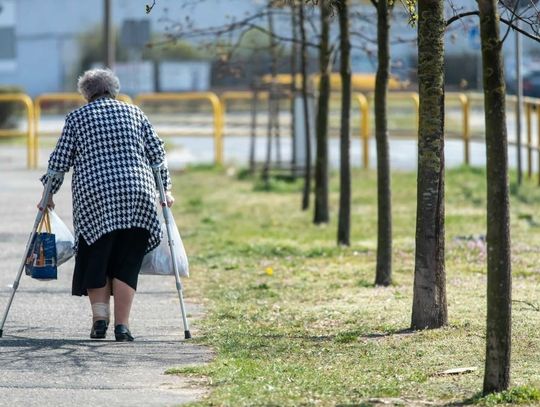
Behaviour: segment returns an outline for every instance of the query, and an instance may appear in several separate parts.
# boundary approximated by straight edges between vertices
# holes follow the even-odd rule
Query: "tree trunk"
[[[314,224],[328,223],[329,219],[328,196],[328,142],[327,138],[328,128],[328,114],[330,91],[329,73],[331,68],[330,63],[329,30],[331,10],[330,4],[330,0],[320,0],[321,28],[320,57],[320,79],[316,125],[317,144],[315,178],[315,203]]]
[[[292,149],[292,165],[291,174],[293,178],[296,178],[298,164],[296,161],[296,143],[295,141],[297,136],[295,133],[295,114],[296,84],[296,77],[298,69],[297,63],[298,57],[297,30],[297,8],[295,0],[293,0],[290,5],[291,9],[291,25],[293,41],[291,47],[291,84],[290,113],[291,121],[290,126]]]
[[[280,168],[282,167],[281,150],[281,146],[280,123],[280,113],[281,109],[280,105],[281,97],[281,89],[277,88],[276,93],[274,100],[274,109],[275,113],[274,122],[274,136],[276,143],[276,159],[277,167]]]
[[[444,0],[418,0],[418,72],[420,105],[419,114],[417,200],[416,241],[414,289],[411,329],[439,328],[447,324],[447,313],[444,248],[445,243],[444,216],[444,34],[445,30],[444,7]]]
[[[270,89],[268,100],[268,110],[267,133],[267,143],[266,158],[265,163],[263,169],[262,176],[266,190],[270,188],[270,175],[272,160],[272,144],[274,121],[274,105],[273,94]]]
[[[477,0],[480,13],[480,27],[482,47],[487,163],[486,161],[487,189],[487,270],[488,275],[487,288],[487,317],[485,373],[483,390],[484,394],[507,390],[510,380],[511,328],[511,266],[509,214],[508,174],[506,115],[505,108],[505,85],[502,61],[502,45],[499,32],[499,18],[497,8],[497,0]]]
[[[257,115],[258,95],[257,84],[254,84],[253,89],[253,98],[251,102],[251,127],[250,144],[249,161],[249,165],[250,173],[253,174],[255,173],[256,146],[257,132]]]
[[[304,180],[304,184],[302,198],[302,210],[307,210],[309,206],[311,187],[311,179],[312,175],[311,166],[312,162],[311,155],[311,135],[309,107],[307,74],[307,58],[308,58],[306,38],[305,23],[304,4],[302,0],[298,6],[300,31],[301,37],[301,72],[302,88],[301,88],[303,103],[303,111],[305,127],[305,135],[306,155]]]
[[[277,41],[274,35],[275,34],[274,25],[274,15],[272,9],[269,7],[268,16],[268,29],[270,37],[271,70],[271,81],[269,98],[272,102],[272,127],[273,137],[275,141],[276,153],[276,161],[279,169],[281,163],[281,147],[280,140],[279,117],[279,92],[277,85],[278,61],[277,49],[278,45]]]
[[[339,212],[337,242],[342,245],[350,245],[350,225],[351,191],[350,146],[350,121],[351,99],[351,77],[350,54],[351,47],[349,33],[348,0],[342,0],[339,9],[340,41],[341,64],[340,69],[342,85],[340,146],[340,191]]]
[[[375,87],[375,125],[377,157],[378,229],[376,274],[375,285],[387,286],[391,284],[392,264],[392,225],[391,202],[390,170],[387,122],[387,91],[389,75],[389,48],[390,10],[387,0],[377,0],[377,31],[378,53],[378,66]]]

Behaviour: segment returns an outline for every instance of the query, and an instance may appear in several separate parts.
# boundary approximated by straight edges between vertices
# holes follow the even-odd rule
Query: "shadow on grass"
[[[335,339],[336,335],[297,335],[275,334],[263,334],[258,337],[269,339],[296,339],[317,342],[331,341]]]
[[[405,329],[396,330],[392,330],[387,332],[377,333],[372,333],[363,335],[360,337],[367,339],[377,339],[394,336],[400,336],[411,335],[415,333],[420,332],[418,331],[413,330],[410,328],[403,328]]]
[[[360,329],[356,330],[344,331],[329,335],[297,335],[275,334],[266,334],[258,335],[259,337],[269,339],[296,339],[314,342],[335,341],[341,343],[349,343],[361,339],[380,339],[395,336],[401,336],[410,335],[418,332],[410,329],[411,328],[405,328],[407,329],[393,330],[387,332],[367,333]]]

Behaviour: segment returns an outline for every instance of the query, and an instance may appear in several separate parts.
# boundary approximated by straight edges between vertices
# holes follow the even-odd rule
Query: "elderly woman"
[[[156,207],[156,187],[151,167],[165,162],[163,142],[159,139],[145,115],[138,107],[115,100],[119,90],[119,80],[110,70],[94,69],[84,73],[78,80],[78,90],[89,103],[67,115],[62,134],[49,160],[48,170],[64,173],[73,167],[72,187],[76,258],[72,287],[72,294],[77,296],[88,295],[92,307],[93,321],[90,337],[94,339],[105,338],[110,316],[109,296],[114,295],[114,309],[115,337],[117,341],[132,341],[133,337],[129,330],[129,317],[132,303],[137,286],[138,275],[144,255],[160,244],[161,230]],[[167,195],[167,203],[170,207],[174,201],[170,191],[171,185],[168,170],[163,165],[161,173]],[[52,193],[56,193],[62,184],[62,179],[53,182]],[[45,184],[48,179],[47,174],[40,179]],[[49,207],[55,207],[51,196]]]

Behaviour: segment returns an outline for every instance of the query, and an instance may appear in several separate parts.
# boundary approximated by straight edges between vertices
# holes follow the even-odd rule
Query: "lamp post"
[[[112,22],[111,14],[112,16],[111,7],[111,0],[104,0],[103,6],[104,10],[103,27],[103,36],[104,40],[103,43],[104,47],[103,52],[103,60],[105,68],[113,69],[115,61],[115,44],[113,32]]]

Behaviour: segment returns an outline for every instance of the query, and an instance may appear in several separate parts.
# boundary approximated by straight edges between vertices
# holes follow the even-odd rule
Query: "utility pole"
[[[103,7],[104,11],[103,26],[103,60],[105,68],[113,69],[115,62],[115,43],[113,30],[112,23],[111,0],[104,0]]]

